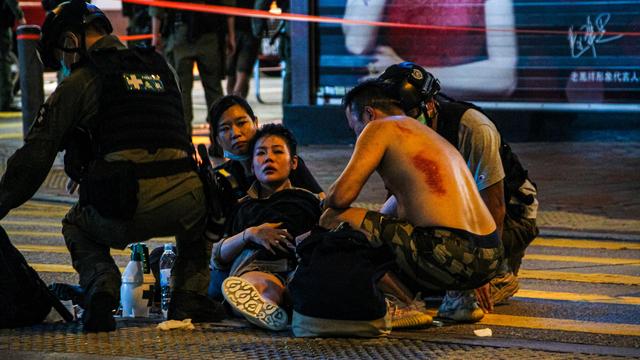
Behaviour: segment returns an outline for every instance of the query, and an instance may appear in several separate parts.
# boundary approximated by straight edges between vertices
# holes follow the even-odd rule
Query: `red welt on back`
[[[437,162],[427,158],[420,154],[419,154],[412,157],[412,162],[415,168],[423,174],[425,183],[432,189],[434,193],[438,195],[443,195],[447,193],[444,187]]]

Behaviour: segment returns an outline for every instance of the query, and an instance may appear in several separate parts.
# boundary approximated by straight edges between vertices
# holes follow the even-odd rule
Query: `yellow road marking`
[[[573,256],[555,255],[533,254],[529,254],[525,256],[525,260],[553,261],[560,262],[566,262],[589,263],[595,264],[614,265],[625,265],[640,266],[640,259],[616,258],[592,257],[583,257]]]
[[[596,294],[568,293],[570,292],[556,292],[521,289],[513,296],[516,298],[529,298],[549,300],[575,301],[578,302],[601,303],[624,305],[640,305],[640,297],[632,297],[624,296],[614,297],[606,295]]]
[[[9,237],[16,236],[35,237],[40,238],[44,238],[57,237],[61,238],[63,237],[61,232],[53,232],[33,231],[6,231],[9,236]]]
[[[8,133],[0,134],[0,139],[22,139],[23,137],[23,136],[22,132],[10,132],[12,133]]]
[[[61,227],[61,222],[59,221],[27,221],[7,220],[2,220],[1,223],[3,225],[29,226],[38,226],[57,227]]]
[[[591,273],[577,273],[541,270],[532,270],[522,269],[518,274],[519,278],[543,280],[553,280],[579,282],[592,283],[614,284],[631,285],[640,285],[640,277],[636,276],[613,274]]]
[[[539,329],[559,331],[566,331],[587,333],[615,335],[640,336],[640,325],[632,324],[608,323],[566,319],[544,318],[496,314],[485,314],[484,318],[476,324],[485,325],[501,326],[534,329]],[[427,311],[431,316],[435,317],[438,312],[434,308]]]
[[[5,112],[0,112],[0,119],[18,118],[21,119],[22,117],[22,113],[20,112],[9,111]]]
[[[71,265],[59,264],[49,264],[33,263],[28,264],[38,272],[45,272],[68,273],[76,273],[75,269]],[[144,274],[144,282],[150,281],[154,281],[153,274]],[[120,271],[123,272],[125,268],[120,268]]]
[[[30,210],[14,209],[9,214],[10,217],[25,217],[48,218],[58,218],[62,219],[66,215],[67,211],[49,210]]]
[[[573,248],[596,249],[621,250],[640,250],[640,242],[626,242],[606,241],[584,240],[553,238],[537,238],[532,242],[532,246],[559,247]]]
[[[22,123],[20,122],[9,122],[5,123],[0,123],[0,129],[19,128],[21,129],[22,127]]]
[[[630,324],[608,323],[563,319],[543,318],[519,316],[496,314],[486,314],[479,324],[499,326],[503,326],[523,328],[578,332],[597,334],[640,336],[640,325]]]
[[[68,250],[65,246],[43,245],[21,244],[20,245],[16,245],[17,249],[22,252],[35,252],[54,253],[58,253],[69,254]],[[111,255],[118,256],[129,256],[132,252],[129,250],[125,250],[111,249],[110,251]]]

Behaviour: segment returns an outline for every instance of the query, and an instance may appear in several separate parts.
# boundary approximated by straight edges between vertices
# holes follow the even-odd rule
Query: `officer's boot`
[[[116,327],[116,323],[112,312],[117,308],[119,303],[120,281],[120,277],[118,273],[108,272],[100,275],[86,291],[85,296],[85,307],[82,319],[84,332],[102,332],[115,331]]]

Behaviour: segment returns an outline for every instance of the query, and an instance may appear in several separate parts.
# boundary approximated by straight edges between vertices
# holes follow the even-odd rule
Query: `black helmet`
[[[428,101],[440,91],[440,83],[433,75],[417,64],[410,62],[405,62],[393,65],[387,68],[377,79],[381,81],[389,86],[389,96],[402,102],[403,109],[406,113],[420,106],[421,103]]]
[[[60,64],[54,55],[54,49],[71,52],[82,52],[84,47],[84,33],[86,25],[98,21],[102,22],[103,28],[110,34],[113,30],[112,25],[104,13],[97,7],[82,0],[72,0],[63,3],[47,14],[42,29],[42,35],[38,47],[39,52],[44,65],[54,70],[60,69]],[[80,35],[82,39],[81,48],[63,49],[59,42],[60,36],[66,31],[71,31]]]

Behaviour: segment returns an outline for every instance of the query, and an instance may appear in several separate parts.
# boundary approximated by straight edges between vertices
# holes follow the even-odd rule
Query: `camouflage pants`
[[[504,246],[505,260],[508,264],[510,270],[517,276],[526,249],[539,233],[539,230],[536,224],[536,220],[513,216],[507,211],[505,217],[502,238]]]
[[[478,288],[495,276],[503,257],[503,248],[496,233],[484,236],[479,236],[460,230],[444,228],[426,228],[416,227],[404,220],[369,211],[366,215],[361,228],[370,234],[370,240],[373,246],[379,246],[386,244],[392,248],[398,265],[404,278],[412,279],[418,287],[434,290],[461,290]]]

